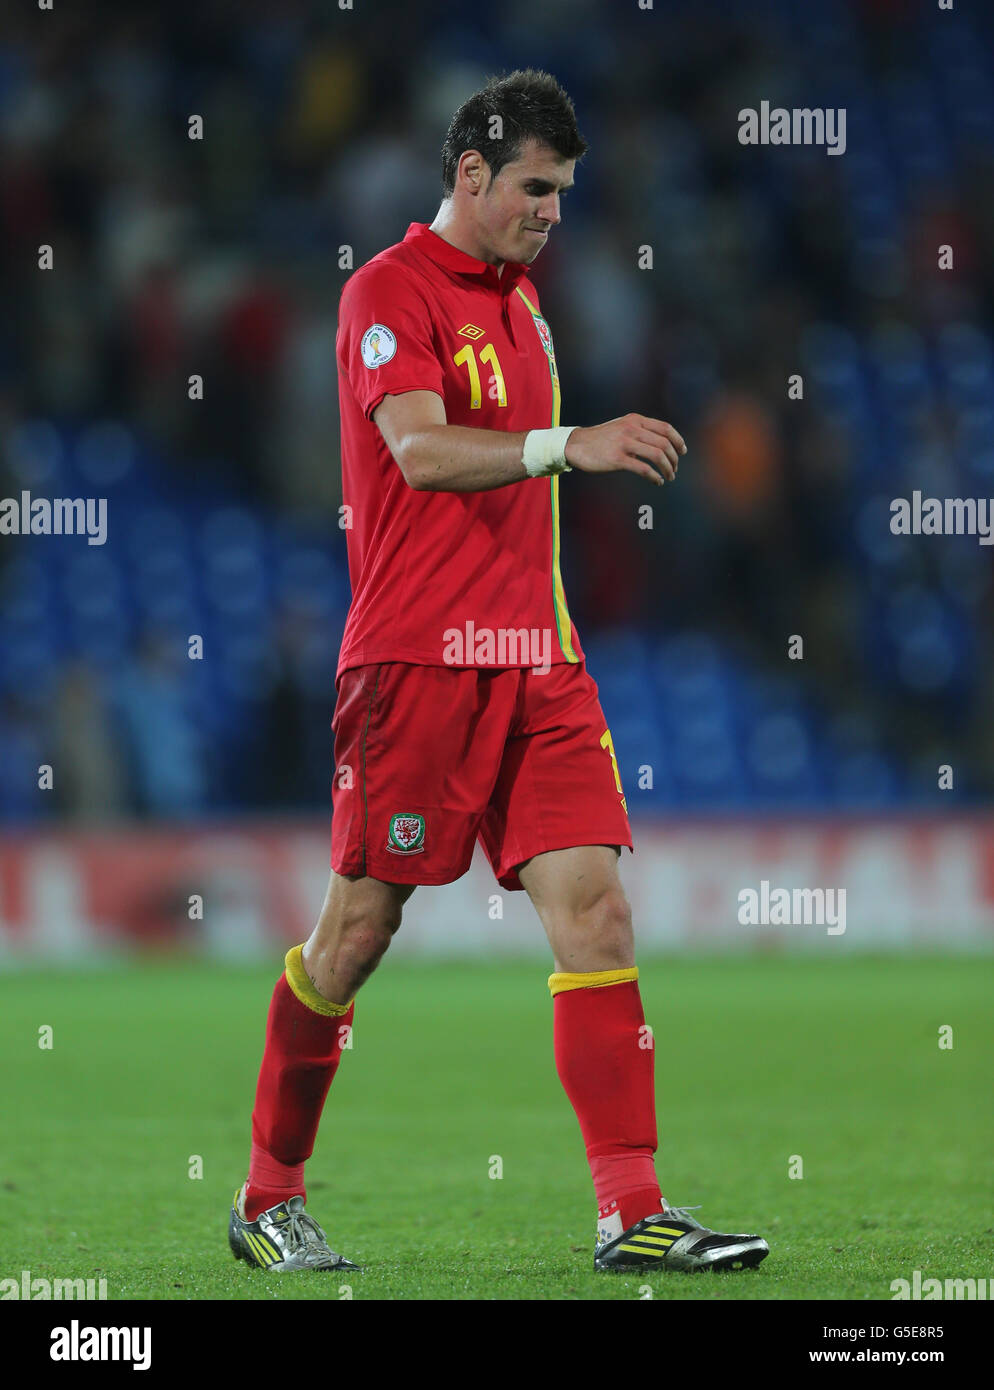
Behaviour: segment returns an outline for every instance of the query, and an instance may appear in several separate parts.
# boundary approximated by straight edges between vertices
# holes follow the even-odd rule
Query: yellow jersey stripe
[[[550,489],[552,516],[552,567],[554,611],[558,637],[561,648],[569,663],[578,663],[579,659],[572,645],[572,625],[566,601],[560,566],[560,536],[558,486],[559,476],[554,474],[550,479]],[[561,395],[558,376],[553,357],[549,355],[549,365],[552,389],[552,427],[558,427],[560,420]],[[515,286],[516,291],[526,305],[534,320],[542,316],[519,286]]]
[[[565,595],[560,566],[560,536],[558,491],[559,475],[555,474],[550,477],[552,513],[553,543],[553,593],[557,630],[561,648],[569,663],[578,663],[579,659],[572,645],[572,626]],[[559,414],[557,395],[554,423],[558,425]]]

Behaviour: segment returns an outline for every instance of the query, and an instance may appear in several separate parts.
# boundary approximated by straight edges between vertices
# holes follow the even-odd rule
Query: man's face
[[[484,171],[485,191],[472,201],[481,245],[485,246],[494,260],[530,264],[545,244],[550,230],[560,222],[560,191],[572,186],[575,160],[562,159],[549,147],[531,138],[524,144],[517,160],[504,166],[496,178],[491,180],[489,168]]]

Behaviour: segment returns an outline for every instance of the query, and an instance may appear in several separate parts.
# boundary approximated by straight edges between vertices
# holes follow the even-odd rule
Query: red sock
[[[598,1226],[611,1217],[607,1230],[618,1235],[644,1217],[664,1209],[653,1158],[657,1145],[654,1097],[654,1051],[645,1022],[637,979],[607,985],[562,990],[554,995],[554,1050],[557,1073],[576,1113],[586,1147],[598,1205]]]
[[[314,1012],[296,997],[283,974],[275,987],[268,1015],[265,1049],[258,1080],[252,1120],[252,1146],[245,1200],[246,1219],[251,1221],[268,1208],[297,1194],[307,1197],[303,1179],[304,1162],[311,1156],[326,1096],[339,1064],[343,1043],[354,1018],[354,1002],[342,1016],[327,1016]]]

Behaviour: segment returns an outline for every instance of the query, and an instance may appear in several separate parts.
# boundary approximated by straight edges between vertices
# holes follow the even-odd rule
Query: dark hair
[[[530,68],[501,76],[489,77],[484,87],[464,102],[452,117],[442,149],[442,179],[444,197],[450,197],[454,190],[458,161],[466,150],[475,149],[482,153],[495,179],[503,167],[519,158],[524,143],[531,137],[550,147],[563,159],[580,159],[589,147],[577,129],[573,103],[554,77],[543,71]],[[490,122],[495,114],[502,118],[502,138],[496,139],[490,136]]]

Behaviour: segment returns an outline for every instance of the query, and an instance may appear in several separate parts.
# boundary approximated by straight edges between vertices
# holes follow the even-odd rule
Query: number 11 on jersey
[[[467,365],[470,382],[470,409],[478,409],[482,407],[481,378],[475,350],[472,344],[466,344],[453,358],[454,364],[458,366]],[[505,381],[494,346],[489,342],[480,352],[480,362],[489,364],[492,368],[491,382],[496,391],[496,398],[499,406],[506,407],[507,401]]]

